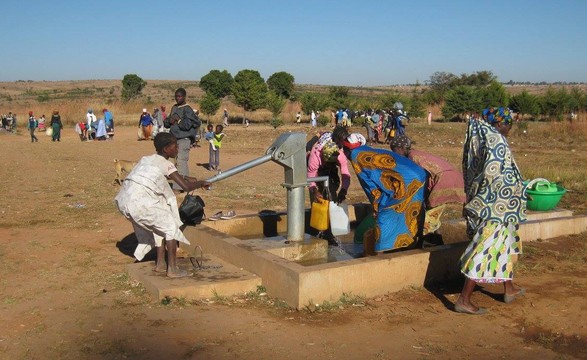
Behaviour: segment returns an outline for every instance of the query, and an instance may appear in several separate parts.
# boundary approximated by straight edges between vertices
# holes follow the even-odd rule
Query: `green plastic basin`
[[[556,191],[552,191],[555,189],[550,188],[546,191],[539,191],[540,189],[534,190],[528,189],[527,193],[533,200],[528,200],[527,205],[528,210],[541,211],[546,211],[554,209],[558,204],[562,198],[566,191],[563,187],[557,184],[556,187]]]

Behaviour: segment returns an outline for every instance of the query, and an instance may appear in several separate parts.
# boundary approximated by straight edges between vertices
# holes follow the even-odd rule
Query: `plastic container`
[[[548,193],[554,193],[559,191],[556,183],[551,183],[547,181],[540,181],[536,182],[531,190],[539,192]]]
[[[562,198],[566,191],[562,186],[556,184],[550,183],[547,187],[539,185],[535,186],[535,190],[529,189],[527,191],[528,196],[533,199],[527,201],[527,207],[529,210],[540,211],[546,211],[554,209],[558,204]]]
[[[329,211],[330,223],[331,231],[334,236],[345,235],[350,233],[350,224],[348,212],[348,205],[345,203],[337,204],[331,201],[329,205]]]
[[[324,199],[319,199],[312,203],[311,207],[310,226],[315,229],[319,231],[323,231],[328,229],[329,221],[328,214],[329,216],[329,201]]]

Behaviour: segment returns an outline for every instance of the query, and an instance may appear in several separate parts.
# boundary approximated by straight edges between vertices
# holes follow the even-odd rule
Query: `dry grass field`
[[[174,91],[179,87],[184,87],[188,94],[188,101],[194,108],[198,108],[198,101],[204,94],[195,81],[146,80],[147,84],[143,90],[141,98],[127,102],[121,102],[122,80],[84,80],[80,81],[66,81],[52,82],[38,81],[0,82],[0,113],[11,111],[18,114],[20,121],[24,121],[29,111],[33,111],[36,116],[45,114],[48,119],[53,110],[59,110],[64,122],[70,124],[84,120],[87,109],[92,108],[99,117],[104,106],[112,111],[117,125],[133,125],[137,123],[142,109],[147,108],[150,112],[155,107],[166,104],[168,109],[174,104]],[[378,96],[390,91],[408,96],[416,89],[411,86],[394,86],[392,87],[363,87],[349,88],[349,95],[366,96]],[[222,109],[226,108],[235,121],[243,116],[243,110],[228,100],[224,100],[218,113],[205,119],[218,124],[222,119]],[[299,103],[288,102],[282,112],[282,117],[285,123],[294,124],[297,111],[301,110]],[[543,94],[549,86],[510,86],[505,88],[513,95],[525,90],[533,94]],[[266,123],[273,117],[268,110],[262,109],[246,115],[254,123]],[[310,91],[320,93],[327,93],[330,87],[318,85],[296,85],[296,90],[302,92]],[[441,117],[439,107],[436,106],[426,110],[432,111],[434,118]],[[581,90],[587,93],[587,85],[574,85]],[[587,120],[584,114],[579,114],[581,120]],[[419,86],[419,91],[426,87]]]
[[[349,294],[334,302],[295,311],[258,291],[231,298],[211,295],[205,302],[175,299],[162,303],[151,301],[141,285],[128,280],[124,266],[134,261],[118,247],[132,232],[132,227],[116,210],[112,200],[120,187],[113,185],[115,174],[113,158],[133,160],[154,152],[152,141],[136,141],[135,126],[119,126],[113,141],[81,143],[69,123],[59,144],[42,135],[35,144],[22,129],[15,135],[0,133],[0,188],[0,358],[11,359],[295,359],[304,358],[349,359],[451,359],[455,358],[506,359],[587,359],[587,324],[582,320],[587,306],[587,233],[525,244],[515,281],[528,289],[528,295],[507,306],[501,302],[499,286],[482,286],[473,296],[478,305],[490,308],[490,314],[478,317],[452,313],[450,303],[456,300],[461,285],[457,282],[430,288],[411,288],[381,297],[365,299],[359,294]],[[587,120],[572,123],[529,122],[525,134],[516,127],[509,140],[523,175],[527,178],[544,177],[561,183],[568,191],[560,206],[584,215],[587,211]],[[199,193],[206,202],[206,213],[234,209],[238,214],[255,213],[263,209],[284,210],[286,203],[282,167],[270,162],[215,184],[212,190]],[[268,146],[284,131],[312,132],[308,125],[273,128],[256,122],[250,127],[230,126],[222,149],[221,166],[224,170],[263,155]],[[465,123],[433,123],[431,127],[416,119],[407,129],[417,148],[443,156],[455,165],[460,165]],[[15,99],[0,102],[1,112],[15,111],[23,116],[30,106],[37,114],[57,106],[85,113],[86,107],[110,107],[107,100],[49,102]],[[204,167],[208,155],[206,147],[192,149],[190,157],[190,173],[202,179],[214,175]],[[177,83],[156,89],[150,95],[156,104],[170,96]],[[354,177],[348,196],[351,204],[367,200]],[[72,92],[72,84],[52,84],[58,92]],[[112,100],[113,114],[124,113],[123,105]],[[83,90],[101,81],[73,84]],[[452,209],[448,216],[459,217],[459,209]],[[12,92],[2,82],[0,93]],[[189,94],[197,94],[197,89],[188,87]],[[96,87],[108,89],[110,81]],[[361,127],[352,130],[365,133]]]

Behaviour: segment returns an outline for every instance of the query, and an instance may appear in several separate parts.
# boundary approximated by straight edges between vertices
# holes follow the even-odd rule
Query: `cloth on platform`
[[[449,202],[464,204],[466,200],[464,192],[464,187],[463,174],[443,158],[418,150],[411,149],[409,153],[409,158],[417,164],[424,168],[429,175],[427,184],[428,194],[426,201],[427,208],[433,208]]]

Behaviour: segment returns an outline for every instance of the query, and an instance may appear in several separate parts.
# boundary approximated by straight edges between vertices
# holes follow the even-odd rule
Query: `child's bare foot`
[[[193,274],[187,271],[179,269],[180,268],[172,269],[171,268],[167,270],[167,277],[173,278],[177,278],[184,277],[192,276]]]
[[[154,272],[159,273],[166,273],[167,271],[166,265],[164,264],[156,264],[156,265],[153,269]]]

